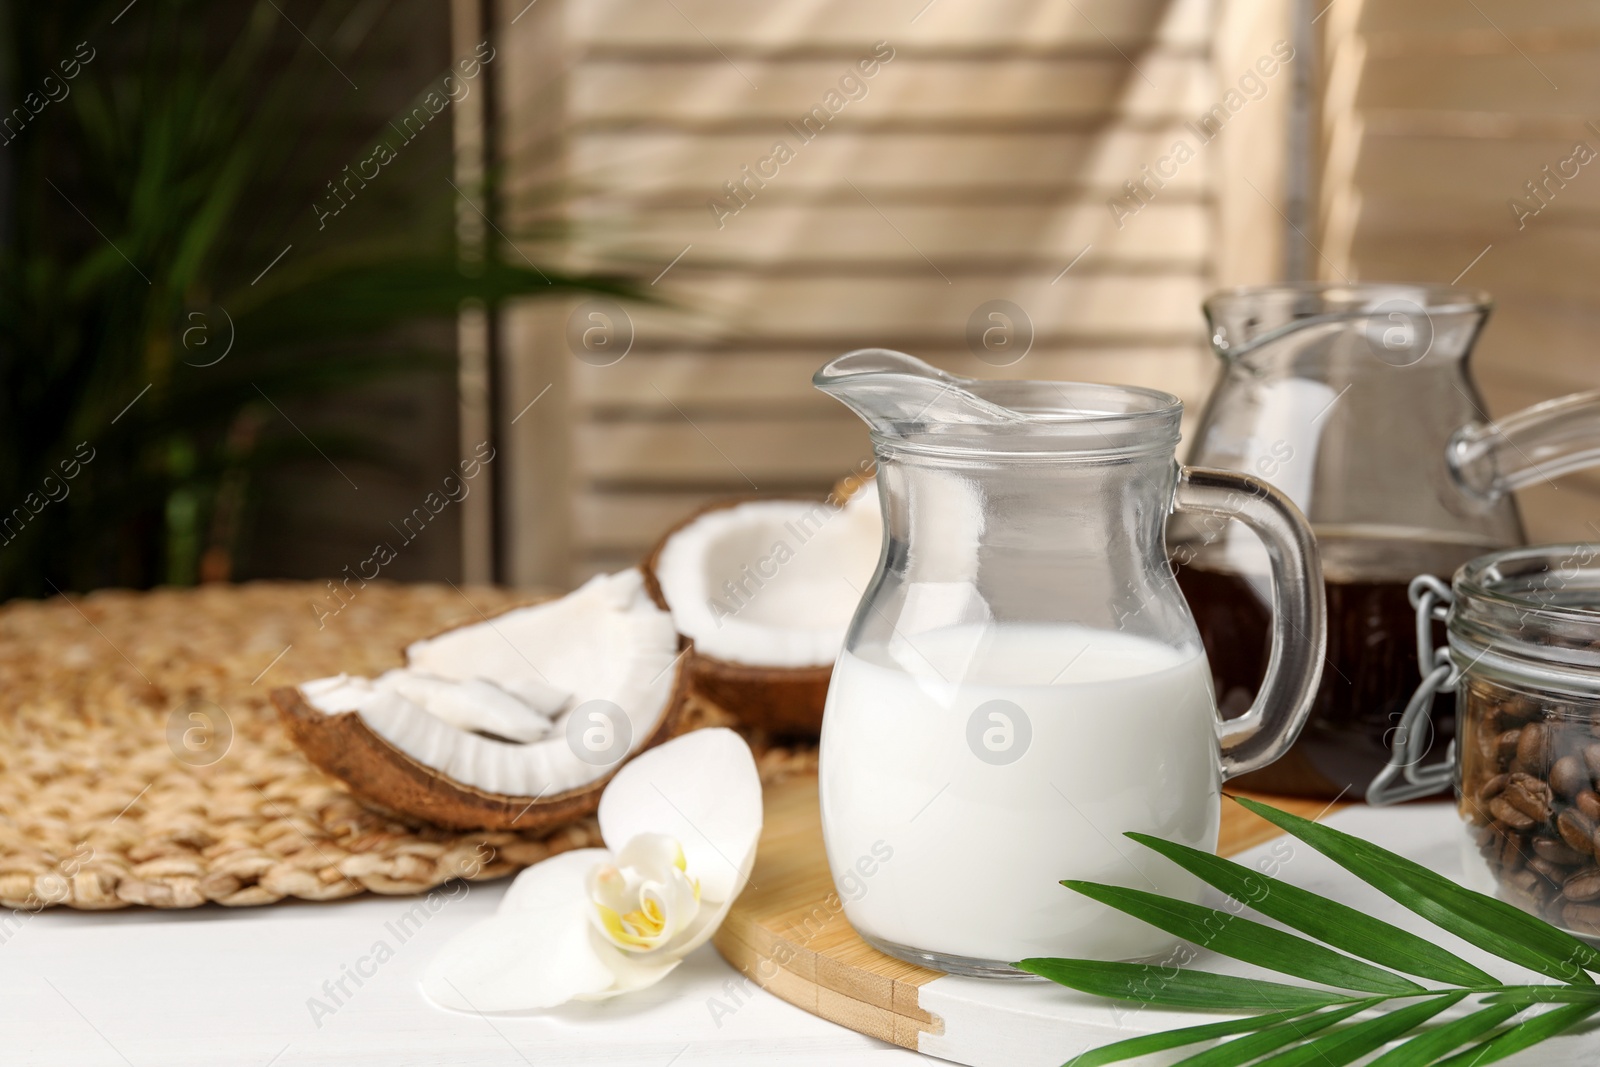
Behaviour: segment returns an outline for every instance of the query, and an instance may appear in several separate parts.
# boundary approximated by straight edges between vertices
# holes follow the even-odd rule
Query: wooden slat
[[[879,202],[894,202],[897,194],[923,192],[1005,202],[1001,189],[1043,190],[1053,199],[1078,190],[1092,190],[1095,199],[1121,191],[1123,183],[1141,177],[1141,167],[1156,164],[1179,138],[1196,139],[1179,122],[1148,131],[1112,127],[1102,132],[884,132],[845,126],[827,131],[803,146],[792,140],[795,156],[762,191],[759,199],[778,200],[827,194],[838,203],[859,199],[845,178]],[[601,208],[650,194],[683,206],[702,207],[709,196],[723,195],[722,183],[740,177],[743,165],[757,166],[784,132],[775,128],[771,132],[716,134],[596,131],[571,144],[570,168],[578,210],[585,210],[584,195],[595,195]],[[1175,171],[1158,200],[1173,194],[1198,194],[1206,188],[1205,169],[1198,159]],[[534,167],[519,173],[520,180],[539,188],[545,177]]]
[[[1502,368],[1513,377],[1532,378],[1549,384],[1548,392],[1555,392],[1558,385],[1570,389],[1600,388],[1600,361],[1596,360],[1595,338],[1600,336],[1600,309],[1591,301],[1563,304],[1525,299],[1502,303],[1495,309],[1474,357],[1481,374],[1488,375]]]
[[[599,551],[622,551],[633,554],[652,544],[663,532],[700,508],[723,495],[716,492],[617,492],[587,491],[579,494],[575,502],[575,534],[582,544]]]
[[[719,482],[755,493],[804,478],[825,482],[847,472],[870,453],[865,428],[853,415],[844,412],[826,419],[685,420],[656,422],[581,423],[574,431],[573,466],[579,477],[622,481],[691,482]]]
[[[1009,299],[1030,315],[1037,338],[1171,340],[1200,336],[1204,328],[1198,309],[1206,285],[1195,275],[1063,278],[1055,283],[1043,272],[1033,277],[975,279],[961,276],[959,263],[927,265],[924,277],[831,279],[745,277],[720,273],[697,277],[687,256],[661,286],[693,306],[682,311],[642,307],[631,313],[641,343],[659,347],[689,339],[730,338],[777,338],[805,340],[814,347],[861,347],[896,337],[963,338],[969,317],[983,304],[993,299]],[[898,239],[885,223],[886,241]],[[1064,250],[1063,264],[1078,250]]]
[[[1583,542],[1600,542],[1600,494],[1569,484],[1569,478],[1553,485],[1539,484],[1517,492],[1517,499],[1531,544]]]
[[[780,5],[733,3],[722,0],[676,0],[671,4],[643,4],[628,0],[587,0],[569,7],[569,35],[576,46],[703,47],[707,41],[725,50],[777,50],[800,42],[854,46],[880,39],[922,44],[1001,44],[1039,48],[1062,45],[1095,50],[1107,49],[1107,37],[1124,49],[1150,44],[1199,46],[1205,42],[1207,5],[1189,0],[1130,0],[1081,6],[1025,0],[934,0],[887,0],[867,5],[854,0],[792,0]]]
[[[1510,221],[1507,199],[1524,194],[1524,182],[1540,176],[1543,165],[1554,165],[1572,155],[1573,141],[1583,133],[1576,122],[1570,137],[1540,137],[1514,140],[1454,137],[1370,137],[1363,143],[1353,181],[1359,187],[1399,201],[1434,205],[1434,210],[1488,208]],[[1591,175],[1592,163],[1554,199],[1567,210],[1600,211],[1600,171]],[[1591,134],[1591,143],[1600,150],[1600,139]]]
[[[1363,276],[1373,278],[1410,278],[1448,282],[1472,264],[1462,283],[1488,290],[1503,302],[1516,303],[1525,298],[1549,304],[1590,301],[1594,293],[1594,279],[1600,275],[1600,226],[1577,227],[1541,217],[1531,220],[1520,233],[1503,203],[1487,217],[1464,218],[1455,230],[1426,232],[1406,231],[1358,236],[1354,246]]]
[[[1357,24],[1362,31],[1374,34],[1398,32],[1437,34],[1477,33],[1498,27],[1510,34],[1542,29],[1558,35],[1566,31],[1600,28],[1600,8],[1589,0],[1542,0],[1534,5],[1518,0],[1474,0],[1470,5],[1453,0],[1406,0],[1402,2],[1373,0],[1354,5]]]
[[[1585,105],[1600,95],[1600,64],[1596,64],[1593,49],[1600,41],[1571,42],[1567,50],[1527,55],[1505,38],[1493,36],[1489,44],[1498,43],[1498,50],[1485,54],[1444,54],[1418,57],[1413,50],[1390,54],[1369,48],[1356,103],[1360,106],[1543,115],[1554,113],[1573,116],[1578,126],[1586,115]]]
[[[1415,239],[1425,240],[1442,233],[1475,233],[1490,242],[1518,232],[1516,218],[1508,207],[1509,194],[1495,198],[1491,191],[1478,190],[1476,199],[1465,206],[1461,200],[1434,200],[1403,198],[1379,191],[1363,196],[1360,201],[1358,227],[1362,233],[1378,236],[1403,234]],[[1539,230],[1578,227],[1590,232],[1600,227],[1600,212],[1559,196],[1546,204],[1535,217],[1528,220],[1524,230]]]
[[[1208,221],[1193,203],[1155,201],[1119,228],[1105,203],[1064,196],[1049,202],[1013,204],[894,205],[894,224],[909,242],[931,258],[1059,255],[1093,246],[1073,270],[1083,272],[1146,264],[1202,270],[1210,251]],[[632,256],[671,256],[691,242],[709,257],[738,260],[755,265],[850,261],[869,263],[905,256],[907,244],[886,242],[883,218],[859,196],[856,203],[810,205],[756,200],[735,216],[719,216],[703,204],[675,209],[587,211],[574,236],[574,262],[598,264]]]
[[[762,119],[776,129],[789,121],[797,124],[832,91],[838,115],[823,114],[823,126],[872,119],[932,119],[944,122],[979,119],[1133,116],[1168,118],[1195,113],[1209,107],[1207,70],[1200,56],[1154,54],[1141,59],[1138,72],[1113,51],[1098,59],[1034,59],[1011,57],[976,60],[929,59],[897,55],[882,64],[867,46],[856,59],[870,60],[871,77],[863,77],[855,60],[751,60],[735,66],[719,60],[642,63],[634,59],[583,62],[574,72],[570,89],[573,120],[622,122]]]
[[[571,403],[583,408],[664,411],[675,405],[691,413],[739,405],[804,405],[809,411],[842,411],[837,402],[812,388],[811,377],[826,361],[841,353],[835,350],[818,349],[804,352],[753,352],[746,350],[714,355],[694,351],[634,354],[607,368],[577,364],[571,368]],[[989,365],[967,352],[920,350],[922,357],[954,373],[970,376],[1120,383],[1160,388],[1190,400],[1198,399],[1209,386],[1213,361],[1193,346],[1115,349],[1034,350],[1009,367]]]

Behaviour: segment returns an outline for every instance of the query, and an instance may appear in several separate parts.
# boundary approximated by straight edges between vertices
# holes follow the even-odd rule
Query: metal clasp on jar
[[[1389,805],[1436,794],[1454,781],[1456,770],[1456,743],[1452,741],[1442,762],[1422,766],[1433,737],[1428,725],[1435,694],[1454,692],[1462,675],[1453,663],[1448,647],[1435,648],[1432,639],[1433,622],[1444,622],[1455,597],[1449,585],[1429,574],[1414,578],[1408,588],[1408,597],[1416,612],[1416,637],[1421,681],[1404,710],[1399,724],[1392,732],[1390,761],[1367,788],[1366,801],[1373,806]]]

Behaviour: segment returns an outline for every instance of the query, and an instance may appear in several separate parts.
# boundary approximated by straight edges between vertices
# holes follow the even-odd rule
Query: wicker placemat
[[[597,827],[587,819],[541,838],[506,832],[456,832],[410,825],[368,808],[308,763],[282,733],[266,695],[272,687],[345,671],[372,675],[400,663],[404,643],[527,601],[527,595],[493,589],[369,584],[337,600],[325,583],[259,583],[137,593],[115,591],[0,605],[0,906],[29,911],[56,905],[85,909],[265,904],[288,897],[327,901],[366,892],[416,894],[453,878],[492,879],[566,849],[598,844]],[[812,765],[812,753],[757,747],[765,777]],[[715,710],[696,708],[700,723],[719,718]]]

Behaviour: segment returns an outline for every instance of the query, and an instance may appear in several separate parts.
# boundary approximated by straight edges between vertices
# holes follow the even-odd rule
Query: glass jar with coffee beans
[[[1432,665],[1393,735],[1394,756],[1367,796],[1377,804],[1428,795],[1447,776],[1454,778],[1460,814],[1501,898],[1580,934],[1600,937],[1600,543],[1526,547],[1481,557],[1459,568],[1449,588],[1432,578],[1419,578],[1410,589],[1417,609],[1420,662]],[[1457,693],[1457,740],[1446,763],[1424,764],[1430,744],[1427,710],[1435,692],[1453,690]],[[1431,649],[1432,621],[1445,620],[1449,649]]]

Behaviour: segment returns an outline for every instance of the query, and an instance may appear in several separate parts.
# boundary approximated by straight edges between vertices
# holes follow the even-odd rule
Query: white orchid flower
[[[642,753],[624,766],[604,789],[597,817],[606,847],[565,851],[518,874],[495,914],[454,938],[429,965],[421,980],[425,994],[442,1007],[477,1012],[520,1011],[554,1007],[570,1000],[600,1000],[656,984],[715,932],[748,879],[762,826],[761,784],[748,744],[730,729],[697,730]]]

